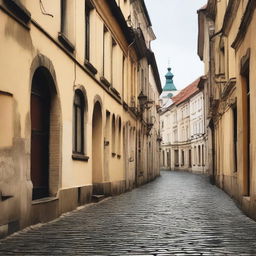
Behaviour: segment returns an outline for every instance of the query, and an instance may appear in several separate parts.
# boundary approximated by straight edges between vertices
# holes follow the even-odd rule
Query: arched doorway
[[[50,127],[50,113],[51,103],[52,97],[50,89],[50,81],[46,69],[42,68],[38,68],[35,72],[32,80],[31,97],[31,140],[31,178],[33,185],[33,189],[32,200],[37,199],[49,196],[49,149]]]
[[[102,111],[100,103],[97,101],[94,106],[92,124],[92,180],[93,184],[101,183],[103,181],[102,164],[102,150],[103,146],[102,137]]]

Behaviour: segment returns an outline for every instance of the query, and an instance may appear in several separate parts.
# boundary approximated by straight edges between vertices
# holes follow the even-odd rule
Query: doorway
[[[32,82],[30,111],[31,113],[31,178],[33,186],[32,200],[38,199],[49,196],[49,146],[50,124],[51,95],[50,90],[49,80],[46,75],[45,71],[41,68],[38,68],[34,74]]]
[[[103,181],[102,164],[102,146],[103,148],[102,141],[102,111],[100,103],[97,101],[94,106],[92,124],[92,180],[93,184],[101,183]]]

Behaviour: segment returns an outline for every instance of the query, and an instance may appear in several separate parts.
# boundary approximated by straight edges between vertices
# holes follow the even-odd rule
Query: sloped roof
[[[198,85],[200,81],[201,77],[199,77],[199,78],[189,85],[182,90],[181,91],[181,92],[172,98],[174,104],[178,105],[185,101],[197,92],[199,91]]]

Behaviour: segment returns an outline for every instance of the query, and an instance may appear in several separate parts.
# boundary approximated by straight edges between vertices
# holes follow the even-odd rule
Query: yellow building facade
[[[0,0],[0,7],[1,75],[0,92],[0,113],[2,122],[0,132],[0,236],[4,236],[31,224],[48,221],[83,204],[90,202],[93,195],[115,195],[142,184],[159,175],[159,160],[150,170],[148,160],[153,156],[158,159],[159,145],[157,138],[159,124],[144,120],[143,115],[149,115],[158,120],[157,113],[153,111],[161,90],[161,85],[154,55],[146,44],[142,45],[135,33],[137,30],[129,22],[133,6],[128,0],[110,1],[95,0],[77,1],[61,0],[55,1],[47,0],[35,2],[24,0]],[[148,72],[144,74],[146,102],[137,99],[142,89],[139,68],[141,58],[145,58]],[[138,137],[139,131],[144,137],[144,142],[139,151],[147,152],[141,169],[138,168]],[[139,1],[145,14],[145,19],[149,21],[143,0]],[[151,23],[148,21],[146,28],[151,32]],[[149,152],[148,148],[149,143],[155,144]],[[152,103],[149,109],[144,107],[148,102]],[[141,47],[147,48],[141,56]],[[143,125],[151,130],[139,129]]]
[[[198,51],[200,58],[204,61],[206,78],[205,83],[207,103],[207,117],[206,124],[211,143],[209,145],[211,172],[212,177],[216,184],[224,190],[237,201],[240,206],[250,217],[255,218],[256,207],[255,202],[256,193],[255,186],[256,185],[254,177],[256,172],[255,166],[256,162],[255,153],[255,131],[254,127],[256,118],[254,108],[255,108],[254,95],[256,91],[252,85],[255,79],[253,71],[256,65],[255,50],[255,36],[254,29],[256,25],[255,1],[246,1],[240,0],[228,1],[224,0],[220,1],[215,1],[209,0],[207,5],[198,11],[199,19],[199,30]]]

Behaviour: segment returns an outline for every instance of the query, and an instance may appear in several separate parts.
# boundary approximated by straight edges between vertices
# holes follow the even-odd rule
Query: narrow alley
[[[256,255],[256,223],[244,215],[224,192],[210,184],[206,176],[182,172],[163,172],[156,181],[116,197],[109,198],[97,204],[92,204],[78,211],[73,212],[52,222],[39,227],[32,228],[27,231],[23,231],[8,238],[0,241],[0,255],[188,255]]]

